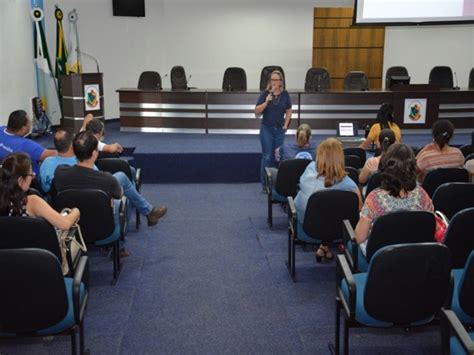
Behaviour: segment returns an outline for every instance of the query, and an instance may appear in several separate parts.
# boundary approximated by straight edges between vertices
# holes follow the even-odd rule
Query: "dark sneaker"
[[[151,212],[147,217],[148,226],[153,226],[157,224],[160,218],[164,216],[167,212],[167,207],[163,206],[162,206],[158,208],[153,208]]]

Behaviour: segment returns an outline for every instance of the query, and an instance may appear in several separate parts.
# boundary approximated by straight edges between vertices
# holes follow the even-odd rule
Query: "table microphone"
[[[160,85],[161,84],[157,84],[157,88],[158,90],[162,90],[162,84]],[[168,74],[164,74],[166,75],[160,76],[160,79],[162,80],[168,76]]]
[[[78,55],[85,55],[85,56],[90,58],[94,61],[96,65],[97,73],[100,73],[99,64],[98,60],[93,56],[87,53],[82,51],[78,48],[76,48],[76,53],[77,51]]]
[[[455,84],[456,84],[454,88],[452,89],[456,90],[460,90],[460,87],[458,85],[458,81],[456,72],[454,72]]]
[[[186,89],[188,90],[192,89],[188,86],[188,84],[190,81],[192,77],[191,73],[186,81]]]

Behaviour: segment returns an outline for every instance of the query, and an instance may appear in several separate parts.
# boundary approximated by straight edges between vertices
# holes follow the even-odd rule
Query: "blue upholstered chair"
[[[456,213],[467,208],[474,207],[474,184],[457,182],[452,183],[445,183],[439,186],[435,191],[433,195],[432,200],[435,210],[442,212],[450,220]]]
[[[456,213],[450,221],[448,228],[444,237],[444,244],[450,249],[452,258],[452,269],[462,269],[464,266],[469,256],[474,249],[474,207],[471,207]]]
[[[431,198],[432,197],[436,189],[440,186],[445,183],[452,182],[462,182],[466,183],[469,182],[469,173],[466,169],[460,168],[440,168],[429,171],[426,175],[423,181],[422,186]]]
[[[370,327],[400,327],[405,328],[429,323],[445,304],[450,294],[450,252],[446,246],[435,243],[416,243],[391,245],[380,249],[372,256],[367,272],[352,274],[345,255],[338,255],[336,270],[337,285],[336,304],[335,344],[330,346],[338,355],[340,350],[340,342],[341,310],[343,315],[344,341],[344,353],[349,354],[349,328],[357,326]]]
[[[87,264],[87,257],[81,257],[74,278],[63,277],[61,266],[57,257],[47,250],[31,248],[32,249],[6,249],[0,250],[0,283],[2,287],[0,294],[0,338],[15,338],[67,334],[71,336],[72,355],[77,353],[76,333],[79,328],[80,348],[80,354],[85,354],[83,320],[88,298],[88,292],[82,281],[83,274]]]

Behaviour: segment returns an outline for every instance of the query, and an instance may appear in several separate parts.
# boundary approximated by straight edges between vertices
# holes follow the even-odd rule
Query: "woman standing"
[[[275,149],[283,145],[285,133],[290,124],[292,111],[291,108],[292,106],[290,97],[287,91],[283,87],[283,74],[279,71],[272,71],[266,90],[261,93],[257,101],[255,112],[258,116],[263,114],[260,132],[260,140],[262,148],[261,173],[261,182],[264,189],[265,183],[265,167],[276,167],[274,156]]]

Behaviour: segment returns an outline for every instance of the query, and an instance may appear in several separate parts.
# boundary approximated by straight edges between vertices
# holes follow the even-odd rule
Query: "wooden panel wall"
[[[312,67],[326,67],[329,71],[331,78],[331,89],[343,89],[344,76],[350,71],[358,70],[363,71],[369,76],[369,89],[378,89],[382,87],[385,27],[363,26],[352,26],[353,8],[314,8],[313,48]]]

